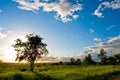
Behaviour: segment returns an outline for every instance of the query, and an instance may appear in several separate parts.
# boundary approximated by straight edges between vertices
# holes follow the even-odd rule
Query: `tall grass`
[[[116,65],[112,66],[114,65],[101,66],[97,65],[99,66],[87,66],[71,65],[49,65],[51,64],[43,65],[35,66],[35,71],[34,73],[29,71],[29,65],[27,64],[9,64],[1,63],[0,66],[0,80],[106,80],[110,78],[108,77],[113,77],[117,74],[120,73],[120,67],[119,65],[117,66],[118,65],[114,66]],[[25,71],[20,71],[23,69],[25,69]]]

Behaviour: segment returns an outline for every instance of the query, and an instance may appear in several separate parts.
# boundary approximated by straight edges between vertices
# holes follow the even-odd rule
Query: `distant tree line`
[[[70,63],[73,65],[78,65],[76,64],[82,65],[80,64],[85,65],[92,65],[96,64],[107,65],[115,65],[120,64],[120,53],[116,54],[113,55],[108,57],[107,55],[106,57],[106,51],[104,49],[100,49],[100,53],[98,55],[99,59],[100,57],[100,62],[95,62],[92,58],[91,54],[89,54],[86,56],[85,57],[82,62],[80,59],[75,60],[77,59],[72,58],[70,59]]]
[[[64,64],[61,60],[58,64],[60,64],[64,65],[62,64],[73,65],[93,65],[97,64],[104,65],[115,65],[120,64],[120,53],[112,55],[113,56],[106,56],[107,52],[103,49],[100,49],[98,56],[100,60],[99,62],[95,62],[92,58],[91,54],[89,54],[86,56],[85,57],[83,60],[79,59],[72,58],[71,57],[70,62],[64,62]]]

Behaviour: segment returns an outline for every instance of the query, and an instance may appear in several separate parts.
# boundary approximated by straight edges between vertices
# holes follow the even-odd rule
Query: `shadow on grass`
[[[35,76],[35,80],[59,80],[48,75],[43,75],[36,72],[34,72]]]
[[[7,75],[9,76],[0,76],[0,80],[59,80],[48,75],[46,75],[40,74],[36,72],[32,73],[35,75],[32,76],[26,75],[19,73],[15,73],[15,74],[11,76]]]
[[[26,80],[24,76],[21,74],[16,73],[16,74],[13,75],[13,80]]]
[[[33,75],[29,76],[29,75],[25,75],[20,73],[16,73],[14,75],[10,76],[9,75],[5,77],[5,76],[4,77],[0,77],[0,80],[59,80],[59,79],[57,79],[48,75],[44,75],[37,72],[33,72]],[[76,80],[114,80],[112,78],[115,77],[116,75],[120,74],[120,71],[115,71],[116,72],[106,73],[107,74],[97,75],[96,73],[95,75],[83,76],[83,78],[78,77]],[[68,77],[74,76],[72,75]],[[64,79],[64,80],[67,80],[67,79]],[[60,79],[60,80],[62,80]],[[73,80],[74,80],[74,79]]]
[[[111,78],[116,76],[116,75],[120,74],[120,71],[115,71],[117,72],[106,73],[108,74],[97,75],[97,74],[93,76],[88,76],[81,80],[111,80]]]
[[[47,71],[51,68],[47,68],[43,69],[39,69],[40,73],[42,71]]]

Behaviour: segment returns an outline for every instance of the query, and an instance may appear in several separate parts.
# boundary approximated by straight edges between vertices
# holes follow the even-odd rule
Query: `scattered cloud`
[[[65,62],[69,62],[71,57],[51,57],[53,56],[49,57],[51,56],[47,57],[49,56],[45,56],[43,57],[39,60],[36,61],[39,62],[43,63],[42,62],[44,63],[47,62],[47,63],[52,62],[58,62],[62,61]]]
[[[74,13],[77,11],[79,11],[83,9],[82,4],[80,4],[79,5],[78,0],[76,0],[76,4],[72,4],[72,3],[66,0],[60,0],[56,2],[49,2],[49,0],[46,1],[46,0],[45,1],[33,0],[33,2],[28,1],[24,0],[12,0],[15,2],[19,3],[19,4],[18,8],[24,10],[32,11],[36,13],[40,8],[42,8],[44,12],[55,12],[55,17],[54,15],[55,19],[59,20],[58,19],[62,21],[64,23],[71,21],[74,19],[76,19],[80,16]]]
[[[120,35],[116,37],[114,37],[110,39],[106,42],[102,43],[104,42],[98,44],[97,46],[100,48],[105,48],[106,50],[109,54],[110,55],[120,53]]]
[[[91,28],[90,29],[89,33],[90,31],[90,33],[94,33],[95,30]]]
[[[107,53],[107,56],[110,56],[114,54],[120,53],[120,35],[112,38],[111,38],[105,42],[100,42],[97,44],[92,46],[84,47],[79,54],[75,54],[70,56],[64,57],[49,57],[43,58],[42,62],[43,61],[52,62],[50,61],[54,62],[65,61],[69,62],[70,61],[70,57],[71,59],[72,57],[76,59],[80,58],[82,61],[84,59],[86,55],[91,54],[92,55],[92,59],[96,61],[99,61],[98,54],[99,54],[99,50],[103,48],[103,50],[104,48]]]
[[[103,48],[104,50],[105,48],[105,52],[106,51],[108,56],[115,54],[120,53],[120,35],[115,37],[114,37],[110,39],[105,42],[101,42],[93,46],[84,47],[82,51],[78,54],[76,55],[72,55],[75,57],[77,57],[83,59],[86,55],[91,54],[93,57],[93,59],[99,60],[96,58],[99,53],[99,50]]]
[[[103,42],[98,44],[99,47],[103,47],[116,48],[120,48],[120,34],[119,36],[111,38],[111,39],[104,43]]]
[[[100,42],[103,40],[99,38],[94,38],[93,41]]]
[[[4,27],[0,27],[0,39],[7,37],[8,34],[12,32],[10,31]]]
[[[99,16],[97,17],[103,18],[105,16],[102,16],[102,12],[99,12],[99,10],[95,10],[93,14],[94,15]]]
[[[3,38],[7,37],[5,36],[7,35],[0,32],[0,39]]]
[[[100,4],[99,5],[97,9],[93,12],[93,15],[95,15],[101,18],[105,17],[103,15],[103,11],[107,8],[112,8],[112,10],[116,9],[120,9],[120,0],[113,0],[115,1],[107,2],[103,2]]]
[[[59,62],[60,60],[60,58],[58,57],[49,57],[45,56],[39,60],[41,61],[39,62]]]
[[[107,28],[107,30],[111,30],[113,28],[117,26],[115,25],[111,25],[111,26]]]
[[[80,15],[73,15],[73,19],[77,19],[79,16]]]

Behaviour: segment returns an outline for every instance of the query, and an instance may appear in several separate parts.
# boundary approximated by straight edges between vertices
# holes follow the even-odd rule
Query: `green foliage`
[[[95,63],[92,59],[92,57],[89,53],[87,56],[86,55],[82,63],[84,65],[91,65]]]
[[[75,63],[75,59],[73,58],[70,59],[72,65],[76,64]]]
[[[120,64],[120,53],[116,54],[112,55],[114,56],[109,56],[106,61],[108,65],[109,64],[113,65]]]
[[[101,61],[100,61],[102,65],[105,65],[106,63],[106,58],[107,60],[105,53],[106,55],[106,51],[103,49],[101,49],[100,52],[101,53],[97,55],[99,56]]]
[[[33,72],[28,71],[28,70],[24,72],[20,71],[22,69],[26,68],[26,69],[28,68],[28,64],[17,64],[13,63],[15,64],[5,63],[1,63],[0,65],[2,65],[0,69],[2,69],[2,72],[0,72],[0,80],[108,80],[108,78],[113,77],[120,73],[120,65],[116,65],[112,66],[113,65],[102,66],[104,65],[100,66],[101,65],[97,66],[93,65],[84,67],[86,66],[76,65],[57,65],[45,64],[47,65],[41,64],[36,64],[38,65],[42,65],[40,66],[35,66],[35,71]]]
[[[75,65],[81,65],[81,60],[79,59],[77,59],[75,63],[77,64]]]
[[[33,34],[28,34],[30,35],[26,35],[27,40],[28,41],[24,42],[20,39],[18,39],[14,42],[16,42],[13,46],[15,50],[17,53],[16,61],[17,60],[18,61],[27,60],[30,64],[30,70],[33,71],[34,71],[34,66],[35,60],[36,60],[42,57],[42,55],[46,54],[45,55],[49,52],[48,51],[46,48],[47,45],[41,41],[44,39],[42,38],[37,35]]]
[[[117,64],[120,64],[120,53],[116,54],[115,53],[114,57],[116,61]]]
[[[69,65],[81,65],[81,60],[80,59],[74,60],[76,59],[72,58],[71,57]]]

